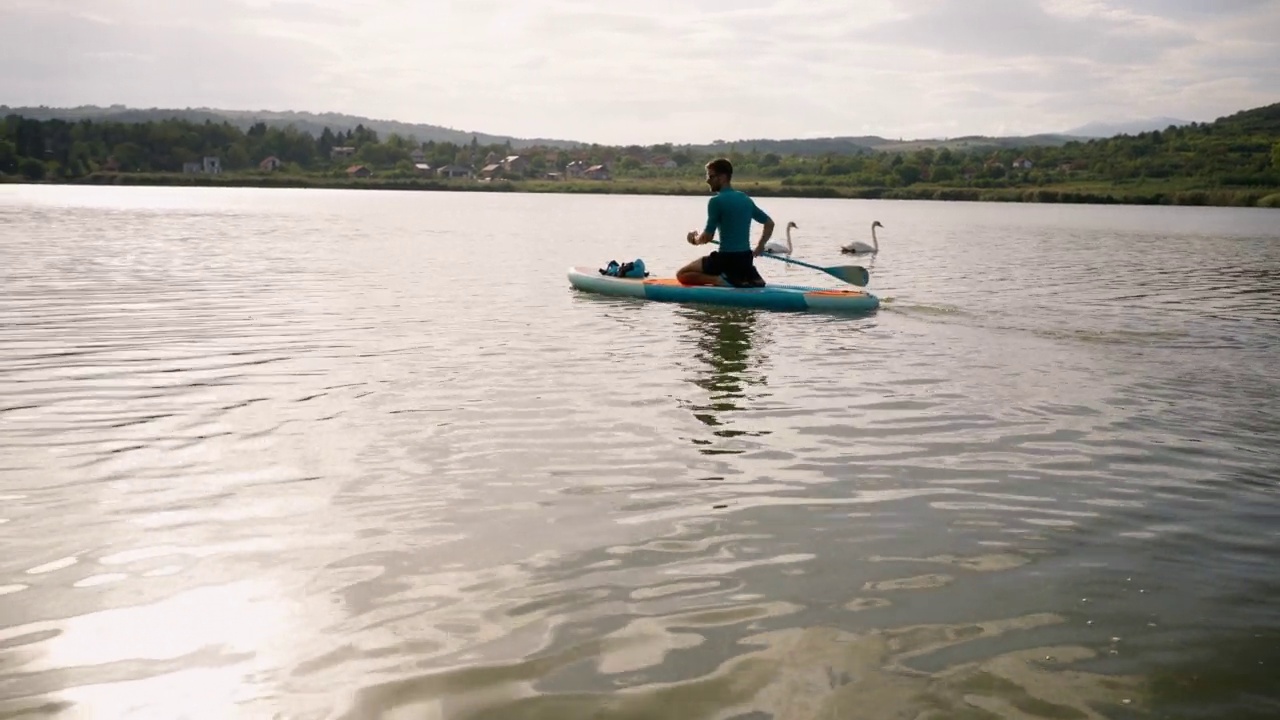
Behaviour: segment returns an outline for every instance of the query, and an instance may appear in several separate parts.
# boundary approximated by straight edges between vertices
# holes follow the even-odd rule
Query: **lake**
[[[847,718],[1260,718],[1280,715],[1280,415],[1280,215],[1275,210],[761,198],[780,227],[795,220],[795,258],[823,265],[852,262],[837,249],[884,223],[868,289],[884,300],[877,313],[844,317],[685,306],[585,295],[568,287],[567,267],[643,258],[654,274],[669,274],[699,253],[683,236],[703,223],[706,198],[516,194],[0,185],[0,718],[714,718],[740,720]],[[825,274],[761,258],[768,281],[834,286]]]

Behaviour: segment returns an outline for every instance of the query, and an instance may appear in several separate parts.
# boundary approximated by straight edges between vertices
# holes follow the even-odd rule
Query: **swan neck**
[[[872,225],[871,230],[873,241],[874,248],[878,253],[878,240],[876,234],[876,229],[875,225]]]

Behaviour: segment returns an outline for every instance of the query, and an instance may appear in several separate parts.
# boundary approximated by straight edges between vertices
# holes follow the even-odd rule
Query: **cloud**
[[[0,104],[107,104],[329,110],[503,134],[570,138],[619,144],[812,135],[816,127],[838,134],[881,134],[894,137],[1047,132],[1098,120],[1167,115],[1202,121],[1280,98],[1280,0],[864,0],[853,6],[844,0],[657,0],[621,5],[579,0],[365,0],[203,0],[191,4],[154,0],[10,0],[0,4],[0,24],[10,30],[0,49]]]
[[[1138,63],[1155,61],[1168,49],[1194,43],[1192,32],[1177,24],[1137,14],[1107,3],[1068,0],[1040,5],[1024,0],[924,0],[908,16],[850,32],[846,38],[860,44],[924,50],[950,57],[1058,61],[1065,59],[1084,59],[1110,63]]]
[[[200,12],[200,4],[192,3],[189,13],[158,12],[142,1],[106,0],[83,12],[67,1],[32,6],[15,19],[11,11],[0,11],[0,24],[23,31],[11,33],[0,50],[0,60],[7,72],[0,84],[0,97],[12,104],[27,102],[70,105],[119,102],[147,106],[278,104],[306,104],[316,101],[318,78],[331,68],[333,57],[321,44],[255,32],[251,26],[263,17],[250,12]]]

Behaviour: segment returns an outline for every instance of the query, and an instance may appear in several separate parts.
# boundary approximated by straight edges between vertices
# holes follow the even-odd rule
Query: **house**
[[[583,176],[589,179],[596,180],[610,180],[610,175],[607,166],[603,164],[590,166],[584,171]]]
[[[356,147],[346,146],[339,146],[331,148],[330,155],[332,159],[344,158],[353,156],[356,151]]]
[[[1030,169],[1034,164],[1028,159],[1024,157],[1020,157],[1012,162],[1012,167],[1016,168],[1025,169]]]
[[[512,174],[522,174],[528,166],[528,158],[518,155],[505,156],[501,162],[503,169]]]
[[[119,172],[119,162],[115,156],[109,156],[100,168],[106,172]]]
[[[491,163],[483,167],[479,173],[482,178],[491,179],[500,176],[504,170],[502,163]]]
[[[494,164],[499,162],[500,160],[499,156],[497,156],[496,152],[490,151],[486,156],[484,161],[486,165]]]
[[[434,169],[428,164],[424,162],[418,162],[414,164],[415,173],[422,175],[431,175]]]
[[[261,170],[269,172],[277,170],[283,166],[283,162],[279,160],[276,156],[273,155],[266,158],[259,163],[259,167]]]
[[[200,162],[189,162],[183,163],[183,173],[200,174],[220,174],[222,170],[219,158],[215,156],[204,156]]]
[[[459,165],[454,165],[445,165],[436,169],[436,175],[440,177],[453,178],[472,177],[474,173],[471,168]]]
[[[372,176],[372,172],[366,165],[353,165],[346,169],[348,176],[364,178]]]
[[[589,166],[585,161],[579,160],[569,162],[565,169],[566,176],[571,177],[579,177],[583,175]]]
[[[426,162],[426,154],[421,148],[413,150],[410,154],[410,158],[413,163],[418,164]]]

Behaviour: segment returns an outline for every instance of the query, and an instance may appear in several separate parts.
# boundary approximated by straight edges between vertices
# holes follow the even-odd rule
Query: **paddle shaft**
[[[823,267],[790,258],[777,255],[768,252],[764,252],[760,255],[766,257],[821,271],[848,283],[856,285],[866,285],[868,275],[865,269],[860,266],[847,266]],[[719,246],[719,242],[713,239],[708,242]],[[856,273],[852,278],[849,273]]]

